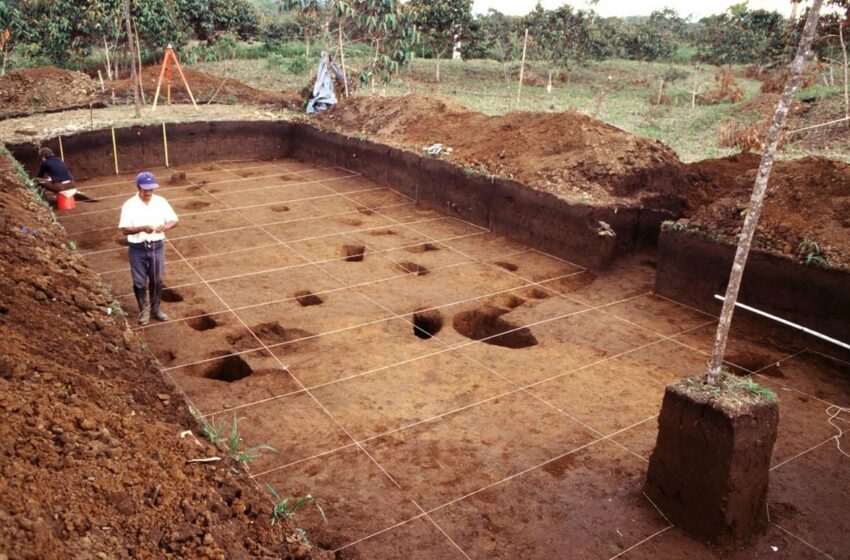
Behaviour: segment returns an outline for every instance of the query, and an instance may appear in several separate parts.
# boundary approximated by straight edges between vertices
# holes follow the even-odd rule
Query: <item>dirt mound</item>
[[[191,435],[180,437],[182,430],[197,429],[181,396],[162,377],[122,318],[106,313],[112,299],[101,282],[78,254],[70,250],[63,229],[51,221],[49,213],[24,191],[11,172],[11,161],[0,156],[0,285],[0,442],[0,556],[14,558],[283,558],[325,557],[301,541],[286,518],[271,526],[272,501],[233,469],[231,461],[187,464],[187,460],[228,454]]]
[[[96,83],[87,75],[50,66],[14,70],[0,78],[0,118],[7,118],[11,116],[50,111],[83,106],[99,100]]]
[[[825,259],[834,266],[850,268],[850,165],[843,162],[811,157],[789,161],[778,161],[774,163],[766,198],[758,226],[754,245],[759,248],[797,257],[812,264],[825,264],[815,257]],[[743,213],[748,204],[761,156],[754,154],[740,154],[732,157],[700,161],[688,166],[688,177],[694,186],[693,195],[688,202],[693,215],[682,222],[687,226],[734,241],[743,223]]]
[[[273,92],[257,89],[231,78],[221,78],[184,66],[183,71],[197,103],[205,103],[215,94],[213,103],[243,103],[261,105],[270,105],[278,107],[299,108],[303,105],[303,100],[294,92]],[[142,79],[143,86],[148,103],[152,103],[161,71],[161,65],[153,65],[143,68]],[[172,75],[171,100],[177,103],[191,103],[178,71],[174,67]],[[129,78],[109,82],[107,88],[115,91],[116,97],[126,101],[133,98],[131,82]],[[164,77],[158,103],[166,103],[166,81]]]
[[[399,97],[355,97],[315,120],[321,126],[349,134],[366,133],[378,141],[422,152],[424,147],[437,143],[453,149],[446,158],[472,172],[512,178],[527,185],[559,194],[580,196],[587,201],[604,202],[621,197],[639,198],[645,193],[677,195],[687,190],[682,164],[673,151],[658,141],[640,138],[609,125],[577,113],[513,113],[491,116],[471,111],[453,102],[418,94]]]

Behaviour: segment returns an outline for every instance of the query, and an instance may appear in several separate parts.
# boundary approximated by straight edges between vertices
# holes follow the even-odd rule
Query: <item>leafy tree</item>
[[[0,3],[0,44],[3,54],[2,70],[0,70],[0,76],[5,75],[7,56],[11,45],[16,42],[26,39],[29,34],[27,23],[17,8],[11,4],[4,3]]]
[[[335,13],[348,11],[348,6],[333,0],[281,0],[281,5],[287,10],[291,17],[291,22],[295,24],[303,37],[306,44],[306,57],[310,57],[310,47],[318,35],[324,33],[326,44],[330,30],[330,23]]]
[[[122,26],[124,4],[123,0],[21,0],[20,7],[23,16],[31,24],[41,52],[58,65],[76,64],[95,49],[102,47],[105,40],[111,43],[123,42],[127,37]],[[140,42],[146,46],[161,48],[168,44],[178,47],[194,36],[202,40],[210,41],[227,32],[237,33],[244,38],[254,34],[257,25],[256,12],[249,0],[135,0],[132,4],[132,17],[139,30]]]
[[[435,54],[437,59],[436,72],[436,80],[440,82],[440,59],[448,52],[452,52],[457,40],[465,35],[468,31],[472,20],[471,11],[471,0],[410,0],[408,6],[412,13],[413,20],[421,34],[423,41],[428,43]]]
[[[701,20],[702,29],[697,42],[698,58],[705,62],[718,65],[741,63],[755,63],[761,66],[768,66],[787,61],[790,49],[797,39],[793,29],[780,13],[761,10],[750,10],[745,2],[731,6],[724,14],[710,16]]]
[[[532,44],[532,57],[545,62],[548,70],[548,80],[547,91],[551,92],[553,71],[563,68],[569,68],[574,64],[581,64],[590,59],[601,58],[605,50],[604,45],[599,39],[599,35],[593,31],[596,18],[595,12],[582,10],[574,11],[572,7],[566,4],[554,10],[544,10],[539,2],[534,9],[524,20],[525,25],[531,30]]]
[[[413,48],[418,40],[418,33],[411,14],[398,0],[336,0],[336,12],[339,16],[351,19],[354,34],[361,40],[369,44],[371,49],[370,63],[360,76],[361,82],[373,84],[377,81],[388,83],[401,66],[410,62]]]
[[[630,59],[646,61],[671,60],[685,32],[686,26],[685,21],[673,10],[668,8],[661,11],[655,11],[646,19],[636,24],[626,25],[620,38],[620,45],[623,56]]]
[[[120,33],[123,5],[121,0],[88,0],[81,2],[74,0],[23,0],[19,5],[24,16],[32,25],[34,34],[38,37],[40,50],[49,58],[59,64],[78,61],[90,52],[93,45],[101,45],[104,38],[114,40]]]
[[[461,44],[461,51],[464,59],[475,59],[486,58],[504,62],[518,58],[521,48],[522,19],[514,16],[508,16],[496,10],[491,8],[486,15],[478,15],[471,21],[466,38]]]

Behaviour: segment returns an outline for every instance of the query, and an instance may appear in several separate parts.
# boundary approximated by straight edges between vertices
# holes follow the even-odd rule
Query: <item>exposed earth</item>
[[[222,79],[191,68],[183,66],[183,73],[189,84],[196,103],[207,103],[211,98],[214,103],[228,104],[239,103],[247,103],[261,106],[265,105],[295,109],[303,106],[303,100],[296,92],[274,92],[260,90],[229,78]],[[142,74],[143,85],[148,104],[153,102],[161,70],[161,65],[143,67]],[[190,99],[176,65],[172,70],[171,100],[176,103],[191,103]],[[108,82],[107,89],[113,90],[119,99],[132,101],[133,97],[130,78]],[[166,104],[167,79],[163,77],[158,103]]]
[[[159,374],[157,365],[121,317],[107,312],[114,300],[82,258],[68,247],[64,229],[52,222],[49,212],[21,187],[7,156],[0,158],[0,296],[0,439],[3,443],[0,464],[0,558],[320,558],[285,519],[271,526],[272,500],[249,482],[223,449],[216,449],[199,432],[200,426],[189,415],[181,394]],[[192,464],[189,460],[219,456],[223,461]],[[191,426],[198,435],[182,433]]]
[[[454,149],[446,159],[477,172],[512,178],[524,184],[592,204],[631,205],[638,201],[651,208],[677,208],[687,220],[683,224],[732,241],[739,230],[761,159],[754,152],[684,165],[669,148],[656,141],[639,138],[611,126],[576,113],[511,113],[497,117],[469,111],[450,101],[413,94],[398,98],[355,98],[317,119],[318,125],[350,135],[364,134],[383,143],[417,151],[438,142]],[[850,261],[850,166],[844,162],[812,157],[774,163],[770,186],[757,231],[756,247],[797,257],[805,240],[817,243],[819,253],[833,266],[847,268]],[[806,245],[800,257],[811,254]]]
[[[0,551],[0,557],[43,557],[47,548],[53,557],[207,557],[211,558],[278,557],[325,557],[304,543],[286,519],[271,526],[272,503],[265,491],[252,485],[230,462],[186,463],[190,459],[228,455],[199,436],[179,437],[188,425],[197,428],[174,387],[160,378],[154,363],[121,318],[105,314],[112,298],[81,258],[67,247],[64,233],[18,184],[7,159],[0,161],[0,230],[7,242],[0,243],[0,406],[5,420],[0,427],[0,441],[6,442],[0,484],[0,541],[16,547]],[[684,165],[671,149],[657,141],[642,139],[583,115],[519,113],[490,117],[447,101],[415,95],[398,98],[356,98],[315,121],[322,127],[417,151],[439,142],[453,150],[447,158],[474,173],[502,176],[585,203],[678,208],[686,218],[679,224],[731,241],[737,233],[760,159],[752,153]],[[797,258],[822,257],[833,267],[850,268],[850,168],[842,162],[809,158],[776,163],[756,242],[760,248]],[[48,68],[9,73],[0,83],[0,117],[84,105],[99,98],[99,86],[85,75]],[[261,91],[184,68],[198,102],[205,103],[221,85],[215,102],[236,101],[275,107],[296,107],[296,95]],[[145,94],[154,95],[159,66],[144,69]],[[176,73],[171,99],[188,103]],[[126,81],[109,84],[121,100],[130,95]],[[55,87],[35,87],[54,77]],[[33,98],[33,89],[47,92],[42,99]]]
[[[573,197],[589,197],[599,203],[630,201],[649,195],[675,196],[687,188],[681,162],[672,150],[657,141],[641,138],[579,113],[513,113],[497,116],[490,116],[471,111],[451,101],[416,94],[400,97],[356,97],[316,119],[320,126],[350,134],[364,134],[380,142],[420,151],[438,142],[452,150],[447,159],[474,172],[511,178],[530,186]]]
[[[95,81],[83,73],[52,67],[36,67],[36,68],[13,70],[0,78],[0,119],[21,115],[85,106],[90,103],[99,101],[99,92]]]
[[[817,158],[803,158],[791,161],[776,161],[772,170],[768,190],[754,241],[756,247],[802,259],[810,255],[827,259],[830,266],[850,268],[850,165],[844,162]],[[680,221],[685,227],[696,228],[705,233],[718,235],[733,243],[741,230],[744,212],[748,205],[760,160],[758,154],[740,154],[725,158],[698,162],[688,165],[688,178],[694,189],[689,199],[690,219]]]

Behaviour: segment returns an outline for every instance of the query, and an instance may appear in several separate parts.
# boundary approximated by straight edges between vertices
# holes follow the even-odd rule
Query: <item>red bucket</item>
[[[75,208],[75,199],[73,193],[69,196],[62,192],[58,192],[57,195],[57,210],[71,210]]]

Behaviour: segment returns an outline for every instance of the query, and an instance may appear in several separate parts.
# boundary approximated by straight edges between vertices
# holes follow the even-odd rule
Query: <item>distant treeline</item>
[[[335,48],[341,31],[346,43],[357,42],[371,58],[369,72],[385,79],[414,56],[445,58],[458,50],[464,58],[484,58],[507,62],[519,59],[525,30],[529,31],[528,59],[544,63],[550,70],[565,69],[591,61],[615,58],[645,61],[702,62],[713,64],[753,64],[763,68],[787,62],[793,53],[805,13],[792,20],[776,12],[750,9],[746,3],[736,4],[724,12],[695,21],[686,20],[670,8],[639,18],[603,18],[593,11],[565,5],[549,11],[539,4],[526,16],[507,16],[495,10],[473,16],[469,0],[286,0],[132,0],[132,19],[145,53],[159,52],[167,43],[179,48],[193,45],[196,57],[220,55],[222,43],[232,46],[240,40],[255,40],[267,54],[277,52],[284,44],[296,42],[312,44]],[[4,69],[7,57],[15,55],[15,65],[41,63],[81,68],[106,45],[120,52],[126,39],[123,19],[125,0],[4,0],[0,5],[0,35],[3,39]],[[819,56],[835,59],[842,57],[840,40],[850,12],[850,0],[830,0],[838,10],[823,17],[817,48]]]

